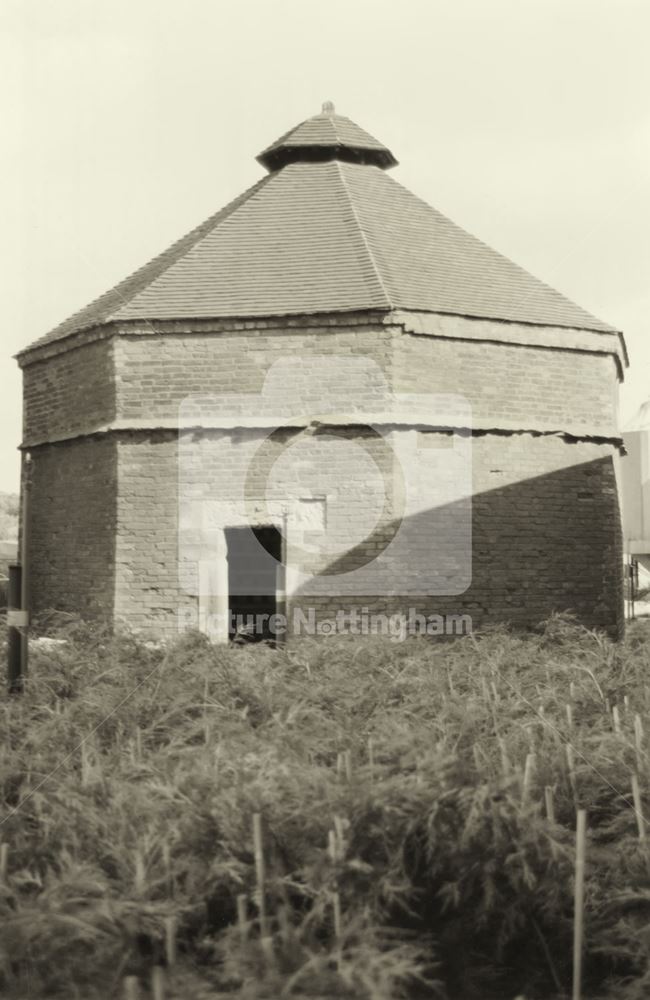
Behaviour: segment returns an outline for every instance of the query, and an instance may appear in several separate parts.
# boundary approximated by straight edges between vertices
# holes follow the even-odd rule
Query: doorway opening
[[[278,613],[279,572],[282,568],[282,534],[275,525],[247,526],[225,528],[228,559],[229,637],[232,642],[276,642],[276,636],[269,624],[272,616]]]

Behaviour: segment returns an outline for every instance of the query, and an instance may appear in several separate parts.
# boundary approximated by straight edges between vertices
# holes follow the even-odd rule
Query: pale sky
[[[317,112],[326,99],[390,147],[400,162],[393,176],[446,215],[625,333],[632,362],[620,400],[625,420],[650,393],[650,3],[639,0],[253,0],[0,0],[0,100],[2,324],[0,347],[0,491],[17,489],[21,427],[21,379],[12,355],[139,266],[257,180],[264,173],[253,157],[288,128]]]

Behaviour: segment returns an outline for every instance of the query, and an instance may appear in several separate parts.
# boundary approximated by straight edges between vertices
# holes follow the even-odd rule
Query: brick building
[[[124,624],[152,637],[164,637],[232,611],[284,611],[307,606],[320,618],[352,606],[378,611],[471,615],[475,626],[499,620],[530,626],[556,610],[573,609],[586,624],[617,632],[622,625],[621,544],[614,460],[618,447],[617,386],[627,362],[622,335],[464,231],[402,187],[387,171],[397,163],[386,147],[329,106],[285,135],[257,157],[268,173],[256,185],[127,279],[18,355],[24,378],[24,450],[30,452],[30,586],[34,611],[55,607]],[[212,629],[224,638],[224,622]]]

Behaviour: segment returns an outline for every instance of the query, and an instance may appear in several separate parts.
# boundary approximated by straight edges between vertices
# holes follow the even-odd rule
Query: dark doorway
[[[255,527],[245,526],[225,529],[228,557],[228,577],[230,622],[229,631],[230,639],[239,642],[275,641],[276,637],[269,627],[269,619],[278,612],[278,567],[282,560],[282,535],[277,527],[270,525]]]

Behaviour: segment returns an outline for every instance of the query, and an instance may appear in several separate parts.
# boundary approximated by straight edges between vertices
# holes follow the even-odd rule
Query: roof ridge
[[[620,332],[614,327],[605,321],[600,319],[589,310],[575,302],[572,298],[532,272],[509,256],[485,241],[456,222],[447,215],[401,183],[392,176],[386,175],[387,180],[397,186],[406,194],[421,204],[425,209],[434,214],[454,229],[478,243],[490,253],[495,254],[507,262],[513,267],[542,286],[549,291],[596,322],[600,331],[604,325],[614,332]]]
[[[232,215],[262,187],[272,179],[272,175],[265,175],[233,200],[183,235],[162,251],[131,272],[109,289],[73,313],[45,335],[32,342],[16,354],[17,359],[33,349],[54,341],[63,340],[99,325],[110,322],[140,294],[177,262],[184,253],[188,252],[220,224]],[[84,322],[83,318],[87,313],[88,321]],[[101,306],[105,300],[105,310]],[[157,270],[157,264],[163,265]]]
[[[396,308],[389,294],[369,240],[362,224],[345,176],[343,170],[343,165],[340,161],[335,161],[341,180],[344,191],[348,200],[351,212],[355,221],[367,255],[380,288],[385,299],[386,306],[391,309]]]

